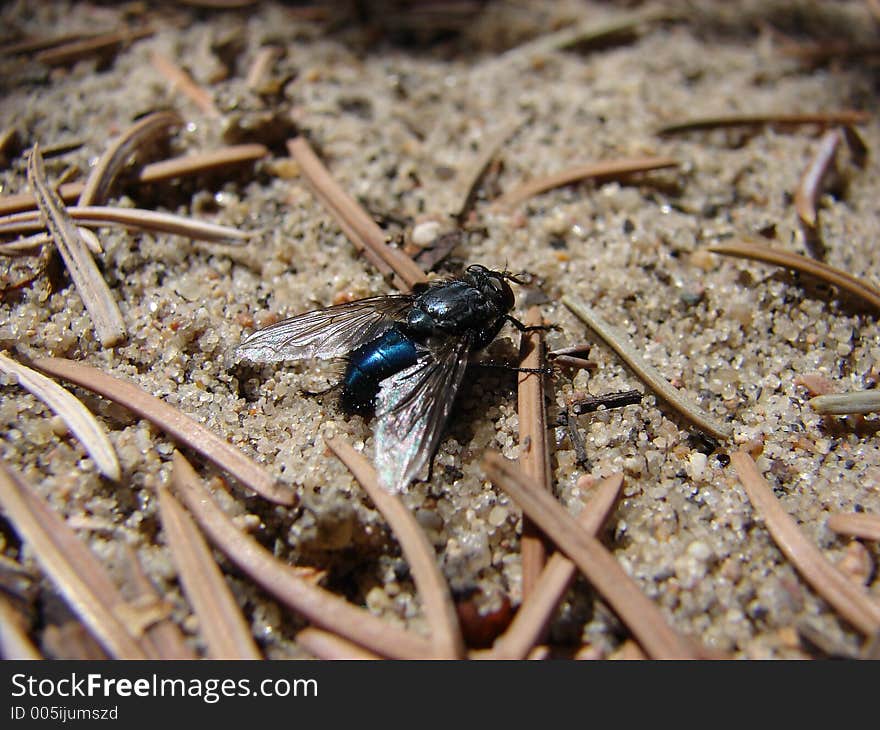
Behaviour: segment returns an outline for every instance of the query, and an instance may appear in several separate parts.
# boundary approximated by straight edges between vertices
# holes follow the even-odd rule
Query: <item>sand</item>
[[[371,455],[371,422],[339,413],[334,398],[302,395],[333,382],[339,367],[317,363],[233,365],[229,354],[246,333],[274,318],[393,289],[356,251],[286,159],[283,141],[300,130],[342,184],[391,235],[406,240],[415,224],[437,221],[430,231],[452,232],[465,171],[504,125],[513,125],[480,189],[460,242],[439,272],[473,262],[535,274],[541,286],[519,291],[520,304],[542,300],[550,348],[589,343],[594,372],[562,370],[554,377],[548,419],[552,425],[576,394],[600,395],[645,386],[558,301],[563,294],[577,296],[627,332],[644,357],[700,406],[735,430],[731,443],[710,444],[650,392],[640,404],[577,417],[589,462],[578,464],[565,428],[553,425],[555,495],[577,514],[596,480],[622,470],[626,484],[602,540],[678,630],[741,659],[821,656],[798,640],[796,627],[808,623],[836,651],[858,651],[862,638],[810,589],[777,549],[728,462],[732,450],[750,448],[786,511],[829,559],[863,566],[850,572],[880,601],[876,545],[834,535],[825,522],[834,512],[880,512],[880,460],[873,418],[826,420],[811,410],[797,375],[821,373],[840,391],[871,387],[880,355],[877,320],[776,267],[700,253],[705,245],[748,237],[788,251],[808,253],[791,198],[820,140],[816,127],[739,129],[660,136],[656,129],[679,119],[722,114],[876,109],[876,66],[870,57],[811,64],[779,52],[782,42],[836,38],[856,43],[874,40],[875,27],[865,2],[691,3],[683,19],[644,23],[635,37],[597,49],[541,49],[526,44],[580,22],[602,23],[644,8],[627,2],[491,3],[475,10],[461,29],[437,37],[404,13],[328,13],[314,21],[274,2],[228,12],[163,7],[150,13],[156,32],[98,65],[93,58],[49,69],[24,56],[0,58],[0,129],[18,128],[20,144],[0,171],[0,193],[26,190],[24,149],[78,141],[79,147],[46,159],[50,179],[73,167],[81,179],[112,138],[147,111],[175,108],[187,122],[166,152],[181,155],[244,140],[270,145],[269,159],[205,179],[127,188],[114,203],[170,211],[261,233],[242,247],[197,243],[178,237],[101,228],[101,266],[124,315],[130,338],[112,350],[100,347],[78,293],[69,283],[50,293],[46,277],[0,303],[0,347],[15,357],[61,356],[89,363],[161,397],[230,441],[296,490],[300,504],[288,510],[249,495],[195,455],[192,462],[219,492],[224,508],[280,559],[326,571],[325,586],[393,622],[423,632],[425,621],[399,546],[354,480],[323,444],[338,434]],[[38,400],[0,375],[2,457],[60,512],[112,572],[118,570],[120,544],[132,545],[196,650],[205,649],[171,563],[157,515],[155,487],[168,480],[174,442],[122,408],[73,386],[106,427],[125,472],[119,485],[101,479],[85,452]],[[487,448],[518,456],[515,375],[477,368],[462,389],[430,483],[415,483],[403,498],[428,533],[450,586],[485,611],[521,598],[520,510],[486,480],[479,461]],[[821,198],[820,227],[826,262],[877,283],[880,178],[875,154],[860,169],[841,148],[836,179]],[[623,181],[567,185],[503,211],[488,200],[530,178],[576,163],[645,155],[673,155],[682,166]],[[563,653],[587,644],[600,656],[612,656],[628,633],[584,581],[577,581],[553,622],[547,642]],[[124,11],[113,5],[5,3],[0,18],[8,39],[120,25]],[[304,624],[217,556],[266,657],[307,657],[294,636]],[[214,118],[174,91],[149,60],[157,50],[185,68],[211,95],[220,114]],[[29,609],[34,637],[66,617],[49,581],[40,577]],[[263,95],[246,87],[245,76],[260,47],[283,48]],[[3,554],[39,572],[32,553],[6,522],[0,531]],[[508,327],[488,352],[494,360],[514,358],[520,336]],[[880,128],[875,118],[858,129],[872,154],[880,147]],[[10,282],[25,270],[20,260],[1,260]]]

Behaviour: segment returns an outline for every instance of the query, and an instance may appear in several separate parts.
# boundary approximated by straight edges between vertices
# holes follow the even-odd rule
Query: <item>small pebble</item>
[[[63,418],[55,414],[50,420],[50,427],[53,434],[60,437],[65,436],[68,432],[68,428]]]
[[[440,223],[432,220],[423,222],[418,224],[413,227],[411,237],[412,243],[420,247],[425,247],[432,243],[439,235],[441,228]]]

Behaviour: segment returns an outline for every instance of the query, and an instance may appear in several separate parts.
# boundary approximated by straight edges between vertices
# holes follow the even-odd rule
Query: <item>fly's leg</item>
[[[521,373],[549,375],[555,374],[553,368],[549,366],[538,368],[526,368],[513,365],[506,363],[502,363],[488,361],[484,362],[477,362],[472,364],[482,367],[497,369]]]
[[[302,387],[301,391],[305,396],[310,397],[315,397],[325,395],[334,391],[338,389],[343,386],[344,381],[340,381],[326,388],[319,391],[310,391],[303,388]]]
[[[504,319],[509,322],[521,332],[545,331],[560,330],[559,326],[554,324],[548,325],[526,325],[511,315],[504,315]]]

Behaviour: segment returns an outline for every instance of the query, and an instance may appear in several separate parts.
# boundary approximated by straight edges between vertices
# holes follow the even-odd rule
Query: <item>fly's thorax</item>
[[[491,286],[487,289],[477,285],[472,276],[434,286],[417,296],[406,320],[407,331],[418,337],[424,338],[441,335],[468,336],[474,337],[487,328],[494,328],[507,311],[503,297]]]

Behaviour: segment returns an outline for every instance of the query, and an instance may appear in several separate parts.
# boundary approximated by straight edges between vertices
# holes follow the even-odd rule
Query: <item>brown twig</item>
[[[794,200],[797,213],[802,224],[811,232],[816,228],[818,221],[817,207],[823,181],[833,163],[842,138],[841,132],[837,129],[833,129],[826,132],[819,142],[814,156],[804,173],[795,192]]]
[[[816,149],[816,153],[807,168],[794,195],[794,203],[801,220],[808,226],[816,226],[816,207],[823,181],[833,162],[842,138],[839,129],[831,129],[823,134]]]
[[[186,460],[177,451],[174,456],[174,469],[172,473],[172,484],[210,541],[255,582],[288,606],[318,626],[344,637],[385,657],[398,658],[427,658],[433,655],[432,645],[425,639],[410,632],[393,627],[341,598],[303,579],[295,569],[279,560],[257,542],[240,531],[218,506]]]
[[[39,249],[53,242],[51,234],[43,232],[5,242],[0,242],[0,256],[12,257],[23,256],[32,256],[42,253]],[[103,248],[93,231],[78,225],[77,230],[91,253],[98,255],[103,254]]]
[[[529,63],[534,59],[561,50],[575,46],[580,47],[606,41],[624,34],[634,33],[640,25],[667,19],[676,19],[676,15],[668,9],[650,8],[646,11],[639,11],[614,17],[609,20],[602,19],[598,21],[591,17],[586,21],[539,37],[507,51],[489,63],[494,66],[513,63],[521,65]]]
[[[178,178],[192,176],[259,160],[268,154],[268,150],[263,144],[242,144],[224,147],[220,149],[172,158],[144,166],[138,178],[139,183],[153,183]]]
[[[104,347],[110,347],[122,341],[126,335],[126,328],[120,311],[108,286],[60,198],[47,181],[41,155],[35,144],[28,159],[28,180],[34,191],[43,221],[51,234],[55,244],[93,322],[97,336]]]
[[[731,455],[731,461],[754,508],[763,518],[768,530],[779,548],[816,592],[854,626],[868,636],[880,630],[880,604],[872,600],[864,589],[838,571],[836,567],[804,536],[793,519],[784,511],[769,485],[761,475],[754,461],[746,451],[739,451]]]
[[[14,151],[20,143],[20,136],[19,131],[16,127],[12,126],[6,128],[0,129],[0,168],[5,168],[9,163]]]
[[[260,48],[257,52],[248,70],[245,81],[247,87],[258,92],[264,87],[275,63],[282,57],[283,51],[280,47],[270,45]]]
[[[0,196],[0,215],[4,216],[24,211],[34,210],[37,206],[35,195],[30,191]],[[77,200],[85,185],[83,181],[66,183],[56,187],[56,191],[64,203],[70,203]]]
[[[499,208],[512,207],[536,195],[558,187],[593,178],[614,178],[636,173],[675,167],[679,164],[677,160],[667,157],[643,157],[599,162],[580,165],[529,181],[497,198],[492,204]]]
[[[653,658],[679,659],[694,658],[695,654],[690,643],[670,627],[659,610],[647,597],[614,557],[594,538],[587,534],[551,495],[525,477],[515,464],[497,453],[489,452],[484,459],[484,467],[490,479],[509,494],[554,543],[573,561],[629,628],[646,652]]]
[[[144,640],[149,642],[156,657],[162,660],[187,660],[199,658],[188,646],[180,630],[170,616],[170,608],[164,601],[145,573],[133,548],[127,543],[122,544],[123,565],[125,577],[124,589],[128,588],[132,592],[131,603],[146,611],[152,607],[156,616],[160,617],[145,628]]]
[[[880,55],[880,43],[855,43],[844,40],[842,41],[830,41],[814,43],[797,43],[791,42],[780,45],[777,49],[781,55],[796,59],[806,63],[820,64],[836,58],[867,58]]]
[[[345,639],[334,633],[313,627],[309,627],[296,634],[296,641],[318,659],[329,660],[374,660],[381,659],[381,656]]]
[[[435,552],[421,527],[399,497],[388,492],[379,486],[375,471],[365,457],[340,438],[331,438],[326,441],[327,445],[352,473],[389,524],[399,543],[411,570],[412,576],[423,603],[425,614],[431,628],[432,640],[439,658],[459,659],[464,657],[465,649],[454,603],[447,583],[439,569]]]
[[[109,198],[112,185],[138,149],[160,137],[167,135],[169,131],[181,125],[183,121],[176,112],[160,111],[148,115],[129,127],[125,132],[110,143],[91,171],[77,202],[78,207],[94,205],[103,205]]]
[[[131,634],[125,622],[120,619],[116,612],[125,602],[118,590],[95,557],[79,540],[61,517],[15,473],[8,468],[4,462],[0,462],[0,505],[23,540],[29,544],[41,566],[73,609],[107,651],[115,658],[146,659],[147,654],[136,637]]]
[[[603,407],[607,409],[618,408],[630,405],[635,405],[640,403],[644,397],[641,391],[632,389],[624,391],[617,392],[596,396],[588,396],[575,400],[571,405],[571,411],[576,415],[581,415],[593,412]]]
[[[151,422],[180,442],[188,446],[236,478],[245,486],[276,504],[289,505],[295,503],[296,495],[287,485],[281,485],[263,468],[225,440],[185,414],[135,385],[102,372],[88,365],[61,358],[42,358],[31,363],[38,369],[77,384],[122,405]]]
[[[79,32],[63,33],[55,36],[43,37],[32,37],[0,46],[0,56],[7,56],[31,53],[85,39],[97,37],[113,31],[100,31],[102,32],[87,33]]]
[[[113,658],[107,654],[82,623],[75,619],[65,620],[62,624],[50,624],[43,629],[40,639],[41,645],[48,657],[55,659],[64,659],[82,661],[104,661]]]
[[[35,60],[46,65],[55,65],[70,64],[87,57],[108,51],[143,38],[151,36],[154,32],[153,28],[146,27],[138,29],[126,28],[87,38],[69,41],[42,51],[33,56]]]
[[[581,369],[593,372],[596,370],[597,366],[596,362],[573,356],[567,355],[560,355],[552,358],[552,362],[555,364],[575,369]]]
[[[523,471],[533,482],[549,493],[552,489],[552,479],[544,397],[544,382],[541,374],[520,372],[518,376],[518,406],[520,451],[519,464]],[[530,596],[546,563],[546,549],[543,536],[529,518],[524,518],[521,537],[522,593],[524,601]],[[520,368],[541,369],[544,364],[543,350],[544,345],[540,330],[522,333],[520,349]],[[531,307],[527,313],[525,324],[530,327],[543,325],[543,320],[539,307]]]
[[[761,244],[737,242],[710,245],[706,250],[714,253],[755,260],[792,269],[815,277],[841,289],[858,298],[875,310],[880,311],[880,290],[873,286],[841,270],[801,255],[772,248]]]
[[[35,660],[43,658],[39,651],[33,644],[28,636],[22,614],[0,592],[0,658],[7,660]]]
[[[880,515],[860,513],[851,514],[834,514],[827,520],[827,526],[837,533],[880,543]]]
[[[866,123],[870,118],[870,113],[856,110],[844,110],[840,111],[809,113],[733,114],[724,116],[700,118],[664,126],[656,132],[661,135],[669,135],[697,131],[746,126],[750,127],[771,125],[790,126],[810,125],[814,124],[822,126],[845,125],[854,125]]]
[[[845,415],[874,413],[880,410],[880,393],[876,390],[867,390],[843,393],[835,393],[822,395],[811,398],[808,403],[813,410],[824,415]]]
[[[200,632],[206,643],[209,657],[213,659],[262,659],[261,655],[241,611],[211,553],[210,549],[192,519],[166,487],[159,487],[158,494],[160,517],[164,533],[186,595],[199,620]]]
[[[384,274],[395,274],[398,287],[405,290],[411,289],[414,285],[428,281],[423,272],[407,255],[387,244],[385,234],[360,205],[340,187],[303,137],[297,137],[287,142],[289,153],[299,164],[303,174],[310,184],[315,194],[333,216],[351,242]]]
[[[117,482],[120,478],[120,468],[115,451],[103,427],[79,399],[47,377],[0,353],[0,371],[14,376],[20,385],[42,401],[54,412],[61,417],[74,436],[81,442],[100,472],[109,479]]]
[[[525,117],[518,117],[503,124],[489,135],[482,144],[478,154],[471,164],[462,172],[458,176],[458,185],[462,191],[459,203],[452,207],[451,214],[460,223],[470,211],[477,193],[478,187],[488,168],[497,155],[499,150],[507,141],[525,123]]]
[[[152,66],[169,81],[174,89],[179,91],[193,102],[202,113],[209,117],[216,118],[221,116],[213,101],[211,94],[196,83],[189,74],[178,66],[170,59],[157,51],[153,51],[150,57]]]
[[[491,654],[492,658],[507,659],[524,659],[535,645],[541,641],[554,612],[574,578],[577,567],[560,552],[554,552],[535,584],[532,593],[521,604],[512,623],[504,634],[497,639]],[[593,495],[584,507],[577,519],[580,526],[589,536],[596,536],[616,503],[623,481],[623,474],[616,474],[604,480],[595,487]]]

